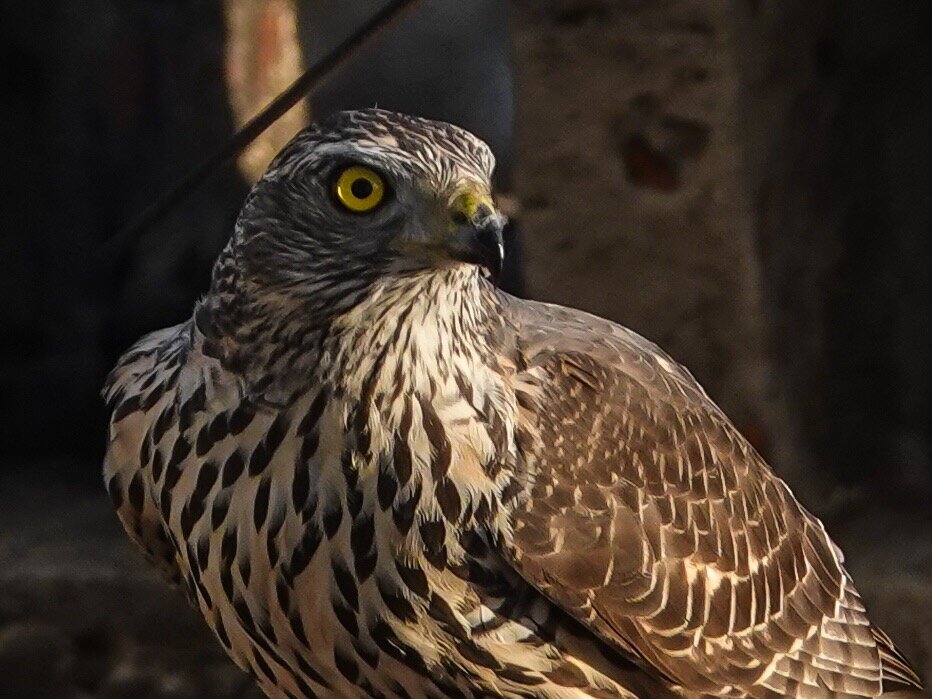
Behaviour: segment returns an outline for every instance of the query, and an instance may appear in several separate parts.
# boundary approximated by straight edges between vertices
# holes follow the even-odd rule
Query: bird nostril
[[[466,224],[469,220],[465,213],[457,210],[453,212],[451,216],[453,223],[460,225]]]

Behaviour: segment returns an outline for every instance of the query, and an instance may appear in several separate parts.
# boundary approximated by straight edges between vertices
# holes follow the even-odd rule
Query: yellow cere
[[[485,206],[491,211],[495,211],[495,204],[491,197],[481,186],[470,183],[461,187],[454,196],[450,205],[450,211],[466,221],[472,221],[477,215],[481,207]],[[458,221],[456,215],[449,220],[448,227],[448,233],[454,233],[462,221]]]
[[[352,212],[363,213],[371,211],[379,205],[385,196],[385,184],[383,178],[375,171],[365,166],[353,165],[342,171],[336,181],[335,189],[336,197],[340,203]]]
[[[453,210],[457,211],[470,220],[475,217],[480,207],[483,205],[494,211],[494,201],[476,185],[467,185],[460,190],[454,199],[453,204]]]

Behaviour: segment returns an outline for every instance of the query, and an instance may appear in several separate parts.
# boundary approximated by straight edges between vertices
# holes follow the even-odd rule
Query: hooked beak
[[[489,271],[493,281],[497,284],[504,261],[503,229],[508,219],[497,210],[489,194],[476,185],[470,184],[459,190],[453,197],[450,204],[451,233],[447,245],[451,258],[461,261],[480,265]]]

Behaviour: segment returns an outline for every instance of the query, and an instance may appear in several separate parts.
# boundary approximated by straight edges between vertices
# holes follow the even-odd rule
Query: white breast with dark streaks
[[[179,571],[191,596],[233,659],[254,674],[269,696],[478,696],[485,690],[504,696],[584,697],[581,684],[603,686],[603,696],[629,696],[614,683],[582,662],[569,662],[570,648],[588,643],[565,634],[553,609],[486,550],[481,537],[457,535],[472,530],[494,531],[507,525],[499,504],[514,475],[506,468],[487,468],[515,439],[502,410],[514,407],[514,396],[479,359],[459,351],[452,333],[437,333],[415,303],[403,319],[384,316],[382,325],[356,323],[367,332],[345,337],[379,349],[392,340],[378,367],[343,364],[337,382],[321,379],[283,408],[250,403],[235,379],[189,344],[187,328],[155,335],[122,365],[116,403],[138,394],[142,409],[117,412],[105,471],[125,526],[163,569]],[[329,358],[338,360],[347,347],[333,347]],[[488,425],[492,412],[499,414],[497,432]]]

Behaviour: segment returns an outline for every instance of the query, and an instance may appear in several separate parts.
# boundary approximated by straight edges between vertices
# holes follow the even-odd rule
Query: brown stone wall
[[[515,3],[515,32],[519,82],[520,190],[526,227],[527,275],[532,296],[582,308],[628,325],[664,347],[689,368],[758,447],[772,455],[780,470],[798,482],[809,459],[793,437],[779,393],[768,343],[752,197],[743,160],[742,83],[735,14],[731,2],[701,0],[673,2],[604,2],[582,1]]]
[[[532,295],[589,310],[624,323],[659,343],[691,370],[757,447],[808,501],[842,489],[916,501],[932,493],[932,380],[927,369],[932,350],[927,320],[932,312],[932,210],[927,193],[932,182],[932,41],[932,7],[927,3],[822,2],[745,0],[553,0],[541,2],[513,2],[519,85],[520,192],[527,233],[527,277]]]

